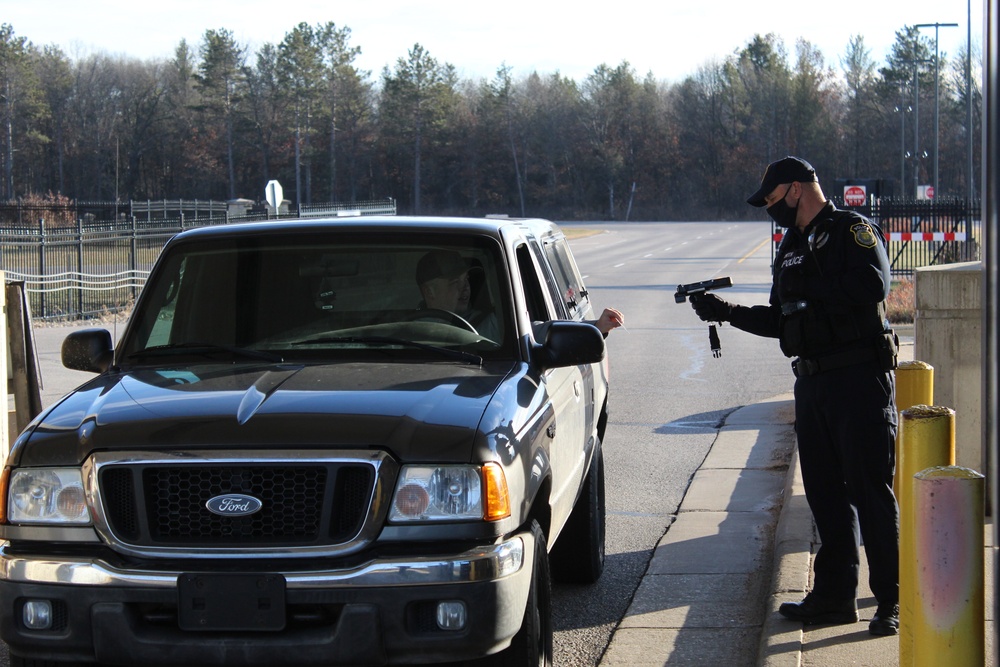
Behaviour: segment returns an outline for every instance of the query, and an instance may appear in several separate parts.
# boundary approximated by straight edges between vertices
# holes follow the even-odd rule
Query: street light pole
[[[905,101],[905,85],[900,85],[900,104],[895,110],[900,116],[900,189],[899,196],[904,198],[906,189],[905,170],[905,165],[909,155],[905,148],[905,113],[912,112],[912,106],[907,105]]]
[[[971,41],[972,37],[971,20],[971,0],[967,0],[967,31],[966,76],[966,95],[967,129],[967,197],[970,207],[975,195],[973,160],[973,123],[971,91],[972,69]]]
[[[935,57],[934,61],[935,71],[935,110],[934,114],[935,132],[934,163],[934,197],[936,198],[939,193],[939,27],[958,27],[957,23],[936,23],[931,24],[918,24],[913,27],[918,29],[931,27],[935,27]]]
[[[914,104],[913,108],[914,118],[914,147],[912,156],[913,160],[914,199],[919,198],[919,183],[920,161],[922,157],[919,146],[919,68],[921,64],[930,62],[929,58],[919,60],[903,60],[902,63],[914,66],[914,79],[913,83],[914,93]]]
[[[914,68],[914,167],[913,171],[914,185],[914,199],[919,198],[919,178],[920,166],[919,131],[919,65],[915,63]]]

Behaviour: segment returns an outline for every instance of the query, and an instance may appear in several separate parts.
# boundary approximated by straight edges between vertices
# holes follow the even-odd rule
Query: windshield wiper
[[[323,337],[307,339],[293,342],[292,345],[322,344],[331,343],[351,343],[385,345],[394,345],[430,351],[451,358],[481,365],[483,361],[482,357],[472,353],[398,338],[378,336],[360,336],[356,337]]]
[[[209,343],[193,342],[154,346],[128,354],[126,358],[131,359],[159,356],[178,356],[188,354],[202,356],[208,356],[222,354],[227,354],[238,357],[274,362],[283,362],[283,357],[274,353],[259,350]]]

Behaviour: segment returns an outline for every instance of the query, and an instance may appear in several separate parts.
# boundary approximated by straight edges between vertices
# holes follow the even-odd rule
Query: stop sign
[[[857,185],[851,185],[844,188],[844,201],[847,206],[864,206],[867,198],[865,186]]]

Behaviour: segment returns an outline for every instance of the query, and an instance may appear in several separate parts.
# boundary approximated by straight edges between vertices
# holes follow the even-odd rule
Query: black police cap
[[[759,189],[747,199],[747,203],[755,207],[763,207],[766,203],[765,198],[780,184],[796,182],[818,182],[815,170],[809,163],[797,157],[788,156],[769,164],[764,173]]]

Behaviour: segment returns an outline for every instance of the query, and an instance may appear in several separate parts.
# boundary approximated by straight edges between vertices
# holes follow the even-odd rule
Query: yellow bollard
[[[918,405],[933,405],[933,388],[934,370],[932,365],[922,361],[904,361],[899,363],[898,367],[895,372],[896,390],[895,402],[897,412],[901,412],[906,409]],[[897,432],[895,446],[896,474],[894,475],[893,486],[894,493],[898,499],[900,493],[899,484],[900,477],[899,470],[901,428]]]
[[[913,654],[915,667],[978,667],[985,664],[984,503],[984,475],[966,468],[950,466],[931,468],[916,474],[913,485],[915,512],[920,518],[915,530],[915,550],[918,594],[913,632],[914,639]]]
[[[900,627],[899,640],[900,667],[913,667],[914,624],[917,584],[914,556],[913,534],[915,523],[913,496],[913,478],[919,472],[930,467],[955,465],[955,411],[949,408],[938,406],[916,405],[901,412],[898,470],[902,482],[897,499],[900,511],[899,560]]]

